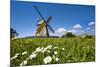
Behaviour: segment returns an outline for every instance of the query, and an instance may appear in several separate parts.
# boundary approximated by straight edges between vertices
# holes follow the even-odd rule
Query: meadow
[[[76,37],[74,38],[23,38],[15,39],[11,40],[10,51],[10,62],[12,67],[15,66],[22,66],[37,65],[52,64],[56,64],[71,63],[86,62],[94,62],[95,60],[95,39],[93,38],[86,38]]]

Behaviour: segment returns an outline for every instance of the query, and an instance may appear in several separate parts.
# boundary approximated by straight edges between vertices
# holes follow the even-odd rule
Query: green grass
[[[11,66],[19,66],[21,62],[25,60],[25,59],[31,55],[31,53],[35,51],[37,49],[35,48],[42,47],[48,47],[46,46],[51,45],[53,46],[51,50],[50,48],[50,53],[44,52],[46,53],[40,53],[42,52],[38,53],[38,54],[36,58],[32,60],[29,59],[27,65],[37,65],[44,64],[43,61],[43,59],[47,56],[51,56],[51,57],[55,54],[52,52],[56,51],[59,53],[56,55],[59,59],[60,60],[56,62],[55,60],[51,60],[53,61],[48,64],[56,64],[69,63],[84,62],[91,62],[95,61],[95,39],[93,38],[90,39],[86,38],[81,38],[75,37],[77,38],[29,38],[17,39],[11,40],[11,44],[10,49],[11,47],[10,51],[11,51],[10,53],[12,58],[16,53],[20,53],[20,55],[15,59],[11,60]],[[29,52],[26,55],[22,56],[21,53],[25,51]],[[57,49],[53,49],[53,47],[58,47]],[[63,52],[62,48],[66,49]]]

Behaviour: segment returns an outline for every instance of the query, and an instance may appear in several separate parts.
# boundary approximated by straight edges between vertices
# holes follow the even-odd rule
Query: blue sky
[[[55,33],[54,34],[50,33],[52,35],[56,35],[60,36],[64,34],[65,34],[66,31],[75,33],[76,34],[81,34],[85,33],[94,34],[95,29],[94,31],[95,17],[95,6],[83,5],[79,5],[65,4],[49,3],[33,2],[16,1],[11,1],[11,27],[15,29],[19,34],[19,37],[30,36],[34,35],[36,31],[37,18],[39,18],[40,17],[36,11],[33,7],[33,6],[37,6],[44,17],[46,19],[49,17],[47,16],[52,16],[52,20],[50,21],[50,25],[55,31]]]

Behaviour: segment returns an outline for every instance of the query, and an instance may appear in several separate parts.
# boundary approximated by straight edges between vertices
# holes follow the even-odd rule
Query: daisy
[[[52,48],[52,45],[50,45],[45,48],[50,49]]]
[[[21,66],[23,66],[27,64],[27,60],[23,61],[20,65]]]
[[[54,59],[57,61],[59,61],[59,58],[57,57]]]
[[[40,47],[36,48],[37,53],[38,52],[42,51],[41,50]]]
[[[11,60],[15,59],[19,56],[17,56],[16,55],[12,57]]]
[[[44,48],[43,46],[41,49],[41,52]]]
[[[27,51],[26,51],[21,54],[23,55],[27,54]]]
[[[12,57],[11,60],[16,59],[18,57],[19,53],[16,53],[15,56]]]
[[[55,55],[58,54],[56,50],[54,53]]]
[[[59,47],[54,47],[54,49],[57,49]]]
[[[47,48],[45,48],[41,51],[42,53],[46,52]]]
[[[32,54],[28,57],[31,59],[36,58],[37,54]]]
[[[53,59],[57,58],[55,56],[55,55],[53,55]]]
[[[63,51],[66,49],[62,48]]]
[[[47,52],[50,53],[49,49]]]
[[[31,53],[34,54],[38,51],[34,51],[34,52]]]
[[[44,48],[45,47],[40,48],[39,46],[37,49],[36,47],[36,52],[41,52]]]
[[[51,56],[46,56],[48,57],[44,58],[43,63],[44,61],[44,64],[50,63],[52,60]]]

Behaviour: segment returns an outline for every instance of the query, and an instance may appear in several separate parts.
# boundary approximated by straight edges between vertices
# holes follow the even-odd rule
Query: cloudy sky
[[[35,35],[36,30],[37,18],[39,18],[39,16],[35,9],[34,10],[33,6],[37,6],[45,19],[47,20],[48,16],[52,16],[52,19],[49,24],[50,24],[50,25],[55,31],[55,33],[52,33],[50,32],[51,35],[60,36],[61,36],[67,32],[71,32],[78,35],[87,33],[90,34],[94,35],[95,29],[94,30],[95,26],[95,7],[93,6],[86,5],[82,5],[66,4],[62,4],[48,3],[32,2],[28,2],[18,1],[12,0],[11,3],[11,27],[13,28],[19,33],[19,37],[30,36]]]

